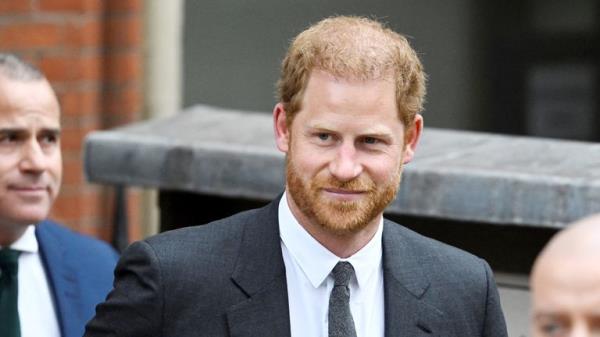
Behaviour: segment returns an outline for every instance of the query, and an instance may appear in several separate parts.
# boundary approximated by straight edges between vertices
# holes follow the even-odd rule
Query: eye
[[[326,141],[331,139],[331,135],[327,133],[321,132],[322,133],[318,133],[317,136],[321,141]]]
[[[19,134],[15,132],[3,132],[5,133],[0,133],[0,143],[3,144],[9,144],[17,142],[19,139]]]
[[[542,333],[542,336],[557,337],[566,336],[568,331],[568,326],[565,322],[557,321],[550,321],[548,322],[544,322],[539,325],[539,328]]]
[[[367,144],[372,145],[380,143],[380,140],[374,137],[365,137],[363,140],[364,143]]]
[[[59,140],[59,133],[57,132],[46,132],[41,134],[38,138],[39,143],[43,146],[51,146],[57,144]]]
[[[55,135],[45,135],[41,137],[40,142],[46,144],[52,144],[57,142],[58,141],[58,137]]]

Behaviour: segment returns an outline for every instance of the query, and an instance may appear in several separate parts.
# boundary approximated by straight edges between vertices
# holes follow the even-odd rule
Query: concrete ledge
[[[561,227],[569,222],[591,213],[600,212],[600,144],[507,136],[426,128],[414,161],[406,166],[399,195],[388,211],[392,213],[488,223],[551,227]],[[198,104],[169,119],[152,120],[113,130],[94,132],[87,137],[85,144],[85,171],[89,181],[106,184],[121,184],[169,190],[178,190],[226,196],[266,199],[274,198],[282,189],[284,182],[284,157],[275,147],[270,114],[228,110]]]

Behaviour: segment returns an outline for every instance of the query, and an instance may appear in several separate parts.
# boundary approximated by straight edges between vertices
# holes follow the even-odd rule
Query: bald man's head
[[[600,214],[582,220],[570,226],[555,236],[544,249],[536,260],[532,273],[531,286],[533,302],[532,329],[534,337],[551,336],[555,337],[578,336],[600,336]]]

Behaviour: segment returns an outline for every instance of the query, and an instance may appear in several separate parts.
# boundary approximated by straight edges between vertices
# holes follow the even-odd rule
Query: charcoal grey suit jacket
[[[105,336],[133,337],[166,336],[176,337],[197,336],[230,336],[241,337],[290,336],[290,328],[285,269],[282,257],[277,217],[278,199],[264,208],[245,212],[206,225],[185,228],[165,233],[131,245],[123,254],[116,268],[114,289],[103,304],[98,305],[96,316],[86,327],[86,337]],[[485,261],[457,249],[424,237],[386,219],[383,232],[383,257],[385,304],[385,333],[387,337],[450,336],[465,337],[474,336],[505,337],[507,333],[497,291],[490,268]]]

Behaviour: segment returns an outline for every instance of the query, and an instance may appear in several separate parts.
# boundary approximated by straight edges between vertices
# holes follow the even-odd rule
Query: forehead
[[[600,317],[600,263],[597,259],[581,257],[575,258],[562,258],[554,256],[551,260],[546,260],[535,273],[532,283],[533,289],[534,311],[539,312],[566,312],[591,315]]]
[[[310,75],[306,89],[303,96],[300,115],[304,114],[314,118],[325,119],[329,118],[351,120],[363,123],[370,121],[378,121],[395,124],[400,121],[396,104],[394,82],[386,78],[367,80],[337,77],[321,70],[313,70]],[[365,123],[365,127],[370,126]]]
[[[50,86],[46,80],[22,81],[7,79],[0,75],[0,127],[6,127],[10,126],[14,127],[25,126],[35,124],[42,124],[51,127],[57,127],[59,123],[60,114],[58,102]]]

